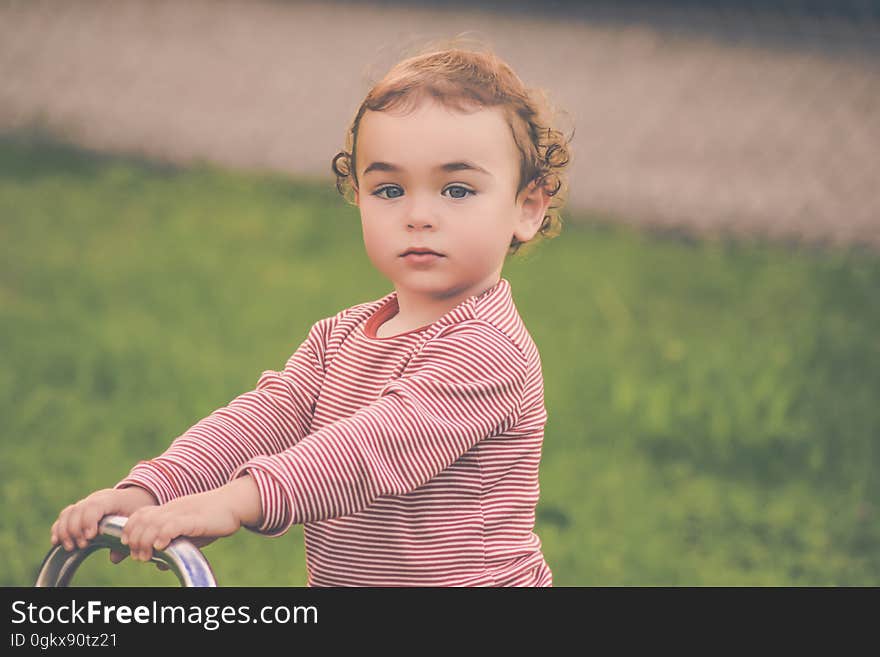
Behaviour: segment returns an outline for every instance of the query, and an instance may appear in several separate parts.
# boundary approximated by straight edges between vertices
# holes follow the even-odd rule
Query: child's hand
[[[51,529],[51,541],[54,546],[60,544],[68,551],[72,551],[75,547],[84,548],[97,534],[99,521],[105,516],[113,514],[129,516],[137,510],[146,506],[155,506],[157,501],[150,492],[138,487],[131,487],[123,489],[104,489],[96,491],[78,502],[63,509]]]
[[[207,545],[217,538],[234,534],[242,525],[225,487],[211,491],[181,497],[160,506],[144,507],[134,512],[123,527],[121,541],[129,547],[131,559],[147,562],[152,558],[154,549],[163,551],[176,537],[183,536],[191,539],[198,546]]]

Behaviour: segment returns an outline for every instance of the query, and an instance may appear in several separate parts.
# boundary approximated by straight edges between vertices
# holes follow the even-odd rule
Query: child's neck
[[[383,325],[383,333],[391,329],[397,334],[431,324],[471,296],[478,295],[496,285],[500,280],[500,273],[471,286],[454,291],[448,295],[436,296],[412,291],[396,285],[398,312]]]

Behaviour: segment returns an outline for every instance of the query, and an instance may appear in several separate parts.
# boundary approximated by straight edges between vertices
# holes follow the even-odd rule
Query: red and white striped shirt
[[[116,488],[137,484],[153,493],[161,504],[180,496],[213,489],[249,472],[258,484],[264,522],[252,531],[279,537],[294,523],[304,524],[309,586],[552,586],[552,576],[533,528],[539,493],[538,471],[546,417],[540,356],[513,303],[509,282],[503,278],[490,289],[468,298],[431,324],[393,337],[377,338],[376,328],[398,312],[396,291],[376,301],[357,305],[315,323],[282,371],[264,371],[254,390],[241,395],[179,436],[161,456],[138,464]]]

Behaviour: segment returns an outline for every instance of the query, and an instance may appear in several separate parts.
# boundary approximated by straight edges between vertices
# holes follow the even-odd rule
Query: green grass
[[[880,257],[866,253],[819,251],[757,243],[682,240],[616,227],[587,216],[569,220],[562,235],[505,267],[519,310],[542,354],[548,412],[537,529],[557,585],[880,585]],[[330,184],[227,172],[204,166],[181,171],[121,158],[107,158],[37,141],[7,137],[0,142],[0,301],[2,453],[0,479],[4,521],[0,527],[0,585],[31,585],[49,545],[49,527],[63,506],[121,479],[136,461],[154,456],[196,421],[255,385],[263,369],[280,369],[315,320],[391,291],[364,254],[356,209],[345,205]],[[205,549],[222,585],[304,585],[307,576],[300,526],[279,540],[242,531]],[[115,567],[101,554],[85,562],[75,577],[75,585],[178,585],[174,576],[131,561]]]

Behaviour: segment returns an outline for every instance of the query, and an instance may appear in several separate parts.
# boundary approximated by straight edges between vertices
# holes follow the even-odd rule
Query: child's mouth
[[[424,264],[436,262],[445,256],[431,252],[408,252],[401,257],[410,264]]]
[[[407,264],[419,265],[430,264],[439,260],[445,256],[426,247],[411,247],[404,252],[401,256]]]

